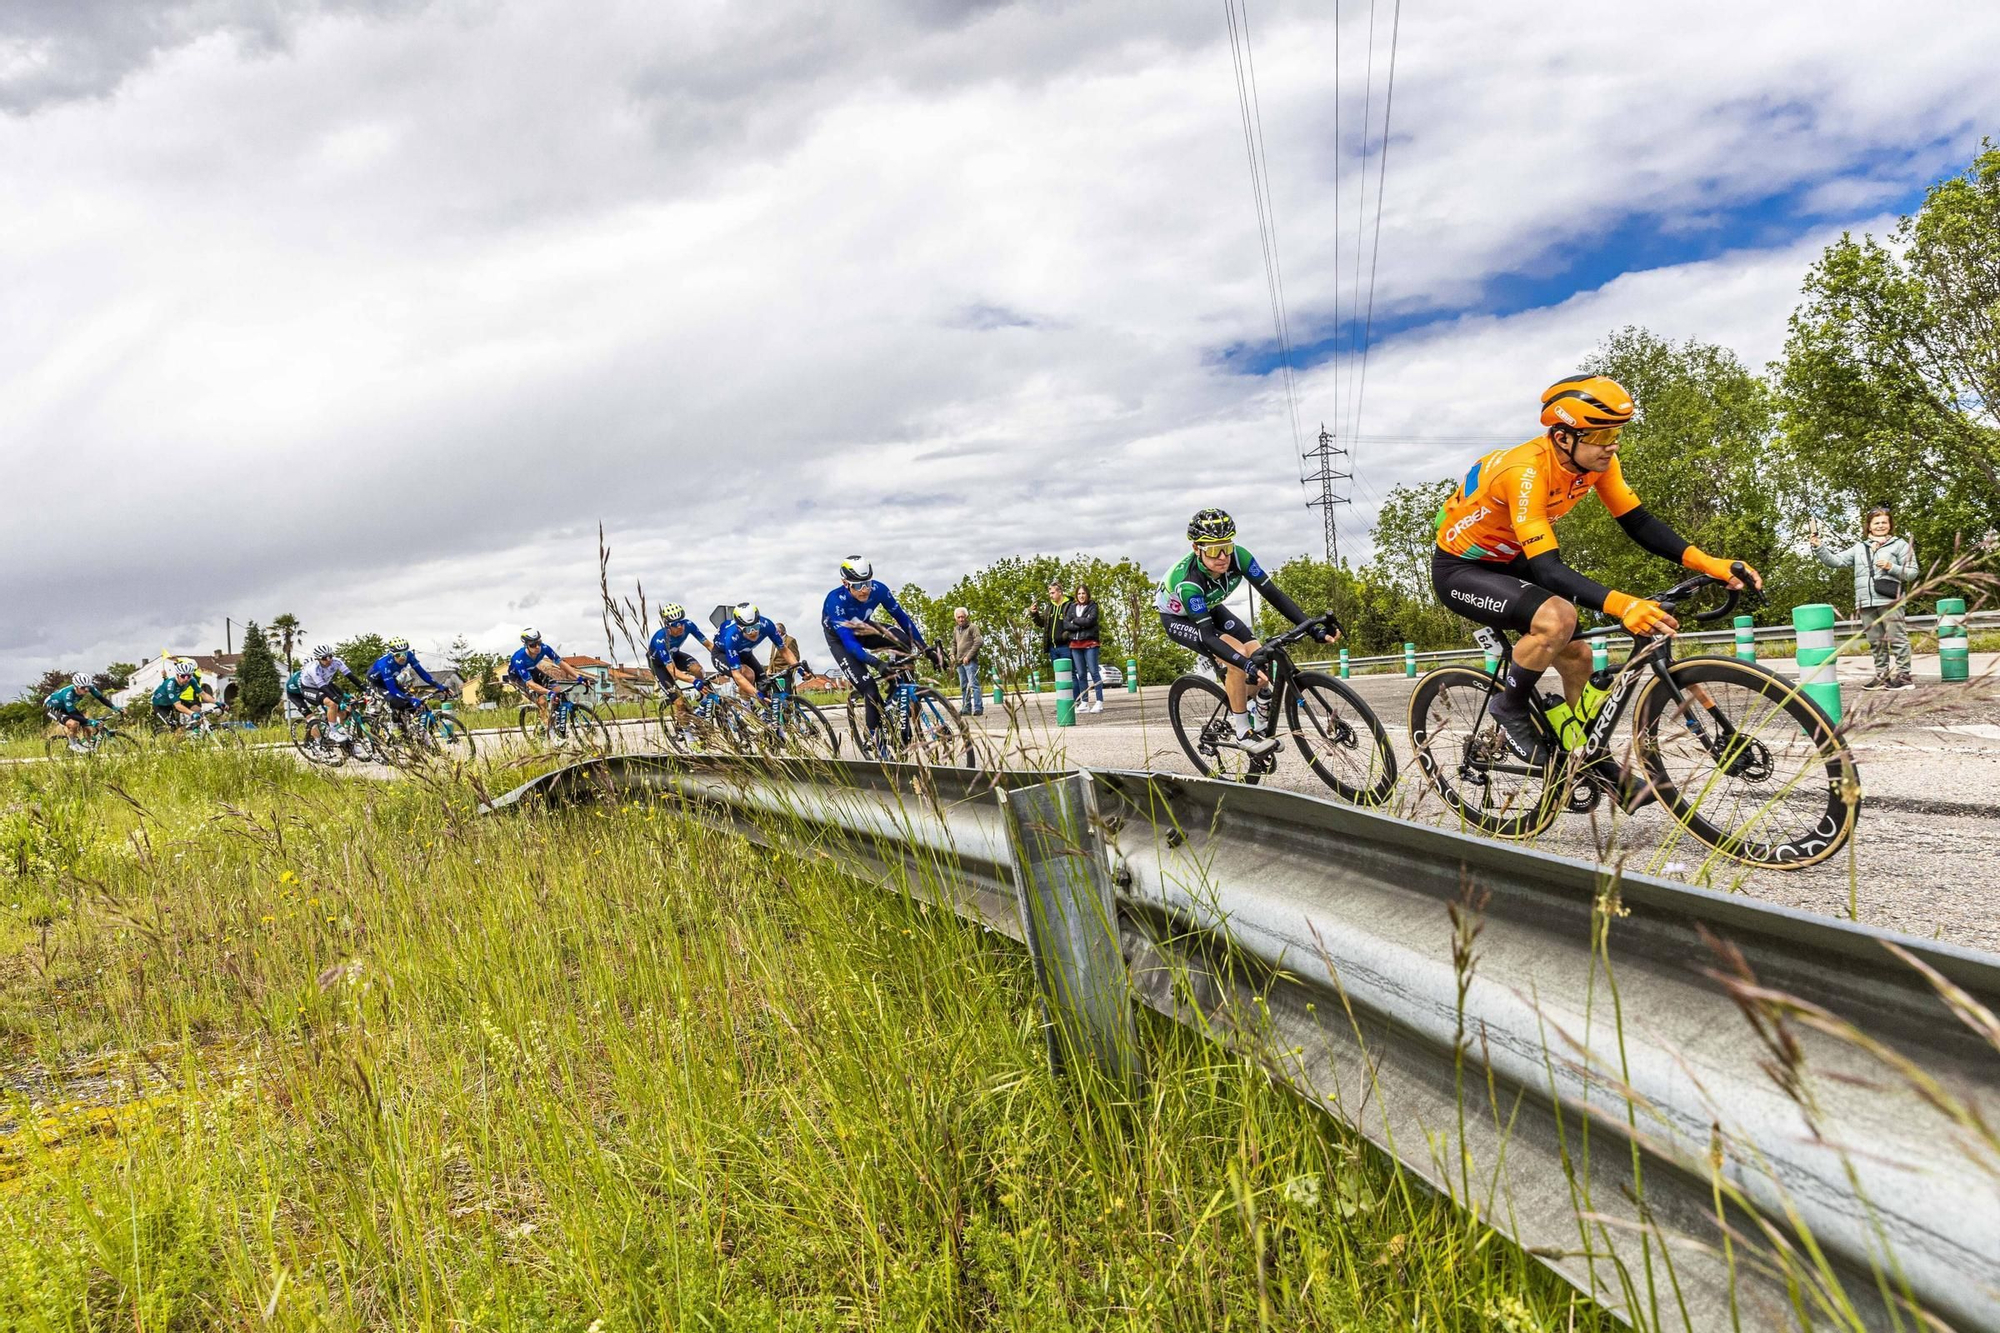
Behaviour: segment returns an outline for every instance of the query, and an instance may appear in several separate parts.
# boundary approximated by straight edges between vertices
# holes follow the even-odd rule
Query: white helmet
[[[314,647],[311,651],[311,657],[315,659],[331,657],[335,655],[335,650],[331,645],[321,644]]]
[[[737,604],[734,608],[732,614],[735,621],[740,624],[747,626],[754,626],[760,618],[760,610],[756,604],[748,601]]]
[[[540,643],[542,637],[538,629],[531,627],[524,627],[520,632],[519,639],[525,645],[530,645]]]
[[[195,664],[185,659],[175,661],[173,673],[176,678],[186,678],[193,677],[196,673]]]
[[[91,687],[94,682],[94,676],[89,673],[77,672],[70,677],[70,684],[80,689]]]
[[[840,570],[840,577],[844,583],[864,583],[873,580],[872,562],[860,555],[851,555],[843,561]]]

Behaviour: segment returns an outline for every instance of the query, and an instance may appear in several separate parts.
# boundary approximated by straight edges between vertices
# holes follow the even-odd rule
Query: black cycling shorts
[[[1506,565],[1463,559],[1434,547],[1431,574],[1433,589],[1441,604],[1453,612],[1476,623],[1521,634],[1527,633],[1539,608],[1557,594],[1529,580],[1529,561],[1519,555]]]
[[[1208,648],[1202,641],[1202,628],[1204,624],[1219,634],[1236,639],[1239,643],[1248,644],[1257,640],[1254,631],[1234,615],[1226,605],[1212,605],[1205,617],[1200,619],[1163,611],[1158,613],[1162,625],[1169,638],[1203,657],[1212,657]]]
[[[78,710],[46,709],[46,714],[51,721],[61,725],[73,720],[84,724],[88,724],[88,718],[84,713]]]

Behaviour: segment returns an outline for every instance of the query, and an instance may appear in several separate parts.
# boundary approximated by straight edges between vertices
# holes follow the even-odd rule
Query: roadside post
[[[1030,682],[1030,693],[1041,693],[1040,674],[1039,670],[1031,671]]]
[[[1059,660],[1054,663],[1055,673],[1056,715],[1057,725],[1064,727],[1074,725],[1075,717],[1075,707],[1072,695],[1073,687],[1071,662],[1065,660]]]
[[[1127,657],[1125,664],[1125,680],[1127,692],[1135,695],[1139,690],[1138,675],[1138,665],[1135,658]]]
[[[1748,615],[1740,615],[1734,618],[1735,638],[1735,655],[1737,659],[1748,662],[1754,662],[1756,658],[1753,618]]]
[[[1830,721],[1837,723],[1841,720],[1840,688],[1838,682],[1834,629],[1837,614],[1830,604],[1812,604],[1794,608],[1793,615],[1796,644],[1796,667],[1801,691],[1824,712]]]
[[[1005,705],[1005,688],[1003,679],[996,673],[993,679],[992,702],[997,705]]]
[[[1969,635],[1965,624],[1966,606],[1964,598],[1943,598],[1938,602],[1937,625],[1941,679],[1946,682],[1963,682],[1969,680]]]
[[[1350,678],[1350,650],[1342,646],[1339,650],[1339,662],[1338,673],[1340,678],[1345,679]]]
[[[1413,678],[1417,677],[1416,652],[1416,645],[1412,642],[1405,642],[1404,647],[1404,664],[1406,677]]]

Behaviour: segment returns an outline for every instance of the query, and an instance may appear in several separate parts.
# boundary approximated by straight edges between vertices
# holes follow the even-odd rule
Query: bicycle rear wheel
[[[1500,838],[1526,838],[1544,831],[1564,806],[1564,785],[1558,779],[1560,756],[1539,769],[1523,763],[1508,749],[1497,722],[1485,711],[1492,688],[1487,674],[1464,667],[1444,666],[1426,675],[1411,696],[1408,719],[1412,748],[1428,780],[1452,810],[1474,828]]]
[[[294,746],[308,762],[329,767],[336,767],[344,763],[347,756],[343,746],[325,737],[326,725],[322,717],[312,717],[301,722],[294,737]]]
[[[1836,853],[1848,840],[1858,819],[1860,788],[1853,757],[1823,714],[1789,681],[1766,668],[1727,658],[1690,658],[1673,663],[1668,672],[1684,698],[1680,700],[1655,676],[1636,702],[1633,725],[1643,767],[1656,795],[1690,834],[1722,853],[1752,865],[1788,869],[1813,865]]]
[[[1254,785],[1262,775],[1252,757],[1240,748],[1229,722],[1230,706],[1224,685],[1204,675],[1186,674],[1177,678],[1170,687],[1167,705],[1173,728],[1180,745],[1201,775]]]
[[[775,733],[774,746],[779,752],[796,757],[817,758],[836,758],[839,752],[838,736],[819,709],[809,702],[792,695],[778,705],[777,716],[780,723]]]
[[[1297,672],[1286,705],[1287,722],[1299,752],[1316,774],[1341,797],[1356,804],[1378,805],[1387,801],[1396,784],[1397,770],[1394,753],[1379,719],[1353,689],[1336,678],[1318,671]]]

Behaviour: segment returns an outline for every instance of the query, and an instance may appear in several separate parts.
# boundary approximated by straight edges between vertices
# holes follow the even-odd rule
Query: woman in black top
[[[1063,628],[1067,638],[1073,673],[1073,686],[1078,712],[1101,712],[1103,708],[1103,684],[1099,656],[1099,608],[1087,585],[1079,584],[1064,613]],[[1097,699],[1094,704],[1087,702],[1089,687],[1094,681]]]

